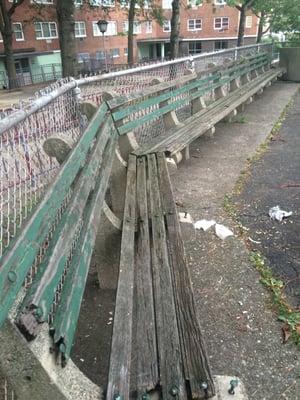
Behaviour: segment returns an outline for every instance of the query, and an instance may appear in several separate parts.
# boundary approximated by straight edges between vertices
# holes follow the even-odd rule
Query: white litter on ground
[[[214,220],[209,220],[201,219],[203,220],[198,220],[194,225],[195,229],[203,230],[206,231],[211,227],[216,224],[216,221]]]
[[[281,222],[283,219],[284,218],[291,216],[294,213],[292,212],[288,212],[280,209],[280,206],[276,206],[269,209],[269,215],[272,221],[273,220],[277,219],[276,220]]]
[[[232,231],[223,225],[219,224],[216,224],[215,227],[215,232],[218,237],[223,240],[225,240],[227,237],[232,236],[234,235]]]

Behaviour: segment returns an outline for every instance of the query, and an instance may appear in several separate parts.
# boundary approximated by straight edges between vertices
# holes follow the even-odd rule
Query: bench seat
[[[214,387],[197,317],[189,272],[186,260],[177,212],[164,154],[160,153],[137,157],[130,154],[129,159],[120,264],[120,270],[117,293],[111,352],[107,399],[121,398],[125,400],[130,398],[147,399],[150,394],[156,391],[160,392],[163,399],[189,399],[194,398],[201,399],[214,394]]]
[[[199,112],[193,115],[185,120],[175,128],[167,131],[165,135],[160,135],[153,140],[138,148],[134,153],[135,155],[149,154],[157,152],[164,152],[167,156],[171,156],[187,147],[193,141],[213,127],[224,118],[232,113],[238,107],[262,89],[270,82],[282,74],[282,69],[271,69],[225,96],[221,98]]]

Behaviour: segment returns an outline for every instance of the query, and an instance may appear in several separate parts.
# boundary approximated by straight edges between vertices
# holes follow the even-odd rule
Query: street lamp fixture
[[[99,29],[102,34],[103,42],[103,48],[105,60],[105,72],[108,72],[107,61],[107,57],[105,47],[105,42],[104,35],[107,30],[108,22],[105,20],[99,20],[97,23],[97,25]]]

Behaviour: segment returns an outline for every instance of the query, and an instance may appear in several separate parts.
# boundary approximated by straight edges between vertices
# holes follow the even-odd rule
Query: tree
[[[137,4],[136,0],[130,0],[129,2],[128,23],[128,48],[127,53],[128,51],[127,57],[127,61],[130,66],[132,66],[134,61],[134,53],[133,49],[134,45],[134,22],[136,10],[136,6]]]
[[[3,43],[5,56],[5,61],[8,78],[8,83],[10,89],[14,88],[18,86],[17,81],[16,70],[14,61],[13,44],[13,32],[12,17],[16,10],[25,0],[13,0],[11,5],[7,5],[6,0],[0,0],[0,31],[3,39]]]
[[[240,14],[240,18],[239,23],[238,32],[237,47],[243,46],[244,42],[244,37],[245,27],[246,15],[247,11],[254,7],[257,0],[227,0],[227,4],[234,7],[239,10]]]
[[[62,67],[62,73],[63,77],[73,76],[73,77],[77,75],[76,43],[75,42],[75,26],[74,13],[75,11],[74,0],[57,0],[56,10],[57,16],[59,35],[59,41],[61,53]]]
[[[179,44],[180,22],[180,0],[173,0],[172,3],[172,12],[171,23],[170,44],[170,58],[173,59],[177,58],[179,54]]]

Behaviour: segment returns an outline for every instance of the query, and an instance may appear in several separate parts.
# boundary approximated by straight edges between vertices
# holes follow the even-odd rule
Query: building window
[[[15,36],[16,41],[23,41],[24,39],[24,35],[22,25],[21,23],[13,23],[13,28]]]
[[[195,41],[193,42],[189,42],[189,54],[192,55],[201,53],[202,49],[202,43],[199,41]]]
[[[215,30],[222,29],[228,29],[229,27],[229,18],[227,17],[217,17],[219,18],[214,18],[214,28]]]
[[[105,53],[102,49],[102,51],[98,51],[94,54],[96,55],[96,60],[105,60]]]
[[[75,21],[75,37],[78,38],[82,37],[86,37],[86,26],[84,21]]]
[[[133,33],[136,34],[140,34],[142,30],[141,27],[141,23],[138,21],[134,21],[133,28]],[[128,21],[124,21],[123,24],[123,32],[128,33]]]
[[[116,21],[108,21],[107,30],[104,34],[104,36],[112,36],[117,35],[117,25]],[[102,35],[97,24],[97,21],[93,21],[93,36],[102,36]]]
[[[163,32],[170,32],[171,30],[171,21],[169,20],[165,20],[163,24]]]
[[[220,41],[215,41],[214,44],[214,50],[217,51],[221,50],[228,49],[228,41],[222,40]]]
[[[245,27],[247,28],[251,28],[252,26],[252,16],[246,16]]]
[[[124,48],[124,56],[127,56],[128,54],[128,48]]]
[[[172,9],[172,1],[174,0],[162,0],[162,8],[165,9]]]
[[[202,19],[188,19],[188,31],[197,31],[202,29]]]
[[[74,5],[77,7],[81,6],[83,4],[83,0],[74,0]]]
[[[100,7],[100,6],[107,7],[114,7],[115,5],[115,1],[113,0],[89,0],[89,2],[91,6]]]
[[[119,48],[112,48],[114,49],[110,49],[110,55],[112,58],[116,58],[120,56],[120,52]]]
[[[188,8],[192,8],[194,9],[199,7],[203,5],[203,0],[188,0],[187,3],[188,4]]]
[[[152,33],[152,21],[146,21],[146,30],[145,28],[146,33]]]
[[[226,5],[226,0],[215,0],[215,5],[223,6]]]
[[[40,40],[41,39],[50,39],[57,38],[58,36],[56,23],[54,22],[36,22],[34,23],[36,35],[36,39]]]
[[[79,63],[81,63],[88,62],[90,59],[90,54],[88,53],[78,53],[77,55],[77,59]]]

